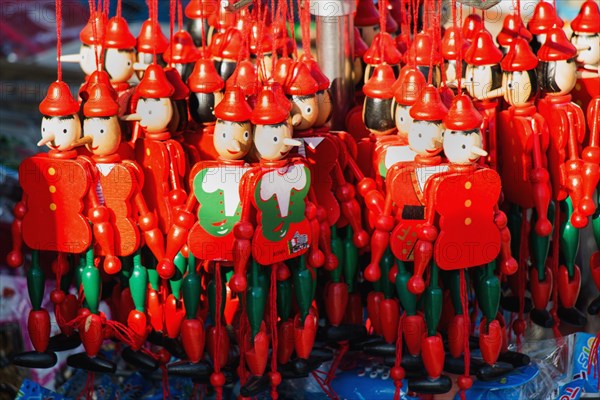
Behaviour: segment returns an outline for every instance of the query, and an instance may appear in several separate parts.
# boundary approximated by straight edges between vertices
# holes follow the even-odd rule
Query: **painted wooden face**
[[[86,118],[83,125],[84,135],[92,137],[92,142],[86,146],[94,155],[103,156],[114,154],[116,153],[120,143],[121,133],[119,122],[116,116],[112,116],[110,117]]]
[[[283,122],[283,123],[275,125],[256,125],[254,133],[254,144],[260,158],[266,161],[274,161],[282,159],[288,154],[292,147],[291,145],[286,144],[287,140],[292,138],[292,130],[288,121]]]
[[[234,122],[221,120],[217,120],[214,132],[213,141],[215,149],[221,158],[228,160],[238,160],[244,158],[248,153],[252,145],[252,126],[249,121],[241,122]]]
[[[92,45],[93,46],[82,44],[80,51],[80,66],[83,71],[86,75],[90,75],[97,70],[95,52],[96,47],[98,46]],[[101,52],[101,46],[99,52]]]
[[[452,130],[448,129],[444,131],[443,138],[443,147],[444,153],[450,163],[462,165],[468,165],[476,162],[480,157],[480,151],[482,147],[481,131],[478,128],[473,130],[468,131]]]
[[[479,100],[483,100],[491,90],[495,89],[501,85],[501,71],[498,64],[476,66],[476,65],[467,64],[465,71],[465,77],[463,83],[468,93],[474,98]]]
[[[389,99],[383,99],[373,98],[366,96],[364,101],[363,114],[363,120],[367,129],[373,134],[380,136],[389,134],[393,132],[395,128],[394,120],[392,112],[392,108],[394,102],[393,98]]]
[[[111,82],[127,82],[132,76],[134,72],[135,53],[133,49],[129,50],[120,50],[110,48],[112,49],[107,49],[105,56],[105,61],[104,66],[107,73],[109,74]]]
[[[574,59],[569,60],[563,60],[547,62],[540,61],[537,67],[537,76],[540,89],[546,93],[551,93],[561,95],[569,94],[574,87],[575,87],[577,79],[577,67]]]
[[[320,111],[317,106],[317,100],[315,95],[310,95],[306,96],[291,96],[292,108],[291,112],[293,124],[295,129],[300,130],[308,129],[315,125]]]
[[[138,103],[136,109],[136,113],[140,115],[141,119],[139,123],[142,128],[147,132],[152,133],[159,133],[165,131],[173,115],[173,107],[169,98],[161,98],[157,99],[149,98],[141,98]]]
[[[332,102],[331,95],[329,90],[318,91],[316,96],[318,111],[316,120],[314,126],[318,127],[322,126],[330,119],[332,112]]]
[[[373,40],[375,36],[379,33],[380,29],[380,28],[379,24],[371,26],[366,26],[358,27],[359,33],[360,31],[361,36],[367,45],[367,46],[371,46]]]
[[[50,140],[45,143],[49,148],[56,150],[63,151],[69,150],[73,142],[81,137],[81,123],[78,115],[74,114],[66,117],[43,117],[41,125],[41,132],[43,141]]]
[[[413,122],[413,118],[410,115],[410,106],[396,104],[395,115],[395,119],[396,127],[398,130],[398,135],[404,139],[408,138],[409,131],[411,126]]]
[[[408,137],[409,147],[416,153],[422,156],[431,156],[439,154],[442,149],[442,132],[445,130],[441,121],[430,121],[414,120],[409,129]]]
[[[537,81],[535,77],[535,70],[525,71],[504,72],[502,79],[503,95],[505,100],[511,105],[516,106],[520,106],[528,104],[533,99],[537,93]]]
[[[575,32],[574,33],[571,39],[572,44],[579,49],[583,49],[577,54],[577,62],[585,65],[596,66],[600,64],[600,34],[590,34],[592,35]]]

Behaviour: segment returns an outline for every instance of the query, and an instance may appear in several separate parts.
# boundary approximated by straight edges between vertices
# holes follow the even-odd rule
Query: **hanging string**
[[[176,12],[176,0],[170,0],[169,8],[170,26],[169,35],[170,35],[169,39],[170,43],[169,50],[169,60],[173,61],[173,53],[174,41],[173,43],[174,35],[175,16]],[[204,49],[204,42],[203,44],[203,51]],[[204,39],[204,34],[203,36],[203,41]]]
[[[214,374],[219,374],[221,370],[220,359],[221,335],[222,328],[221,323],[221,304],[223,300],[222,297],[222,288],[220,264],[219,262],[215,262],[214,266],[216,290],[215,309],[215,352],[213,360],[214,368]],[[221,400],[223,388],[219,385],[213,389],[215,389],[217,400]]]
[[[469,344],[470,320],[468,298],[468,294],[465,273],[465,269],[460,269],[460,289],[461,305],[463,312],[464,333],[463,337],[463,341],[464,371],[464,376],[469,377],[470,375],[470,353]],[[464,390],[461,390],[460,396],[462,400],[465,400],[466,395]]]
[[[302,34],[302,45],[303,51],[308,57],[312,57],[311,52],[310,24],[309,1],[307,0],[303,0],[302,5],[300,9],[300,22]]]
[[[379,0],[378,5],[379,11],[380,39],[383,39],[384,35],[384,32],[386,32],[386,9],[385,0]],[[382,40],[380,40],[379,45],[380,59],[382,63],[385,63],[385,57],[384,59],[385,51],[384,53],[385,48],[384,44]]]
[[[89,0],[90,16],[91,21],[92,25],[92,30],[93,34],[94,42],[97,42],[98,35],[97,31],[96,16],[96,12],[93,0]],[[99,51],[98,45],[96,44],[97,45],[93,45],[96,67],[97,70],[101,70],[101,68],[98,51]]]
[[[415,39],[418,31],[418,16],[420,4],[420,0],[414,0],[414,5],[412,10],[413,14],[413,40]],[[417,53],[416,48],[413,55],[414,57],[413,61],[414,65],[416,65],[416,61]]]
[[[119,18],[121,18],[122,14],[122,0],[117,0],[117,5],[116,16]]]
[[[56,0],[55,4],[56,10],[56,21],[57,43],[57,81],[62,81],[62,64],[60,60],[61,56],[62,48],[61,34],[62,26],[62,0]]]
[[[151,0],[151,6],[149,10],[149,14],[151,21],[155,40],[158,36],[159,27],[158,26],[158,5],[157,0]],[[157,62],[156,39],[153,45],[153,64],[156,66]]]
[[[521,9],[520,4],[521,6],[520,0],[516,0],[516,14],[519,21],[521,18]]]
[[[432,33],[435,31],[435,26],[432,27],[432,31],[431,33],[428,32],[429,37],[431,42],[430,44],[431,48],[430,51],[429,68],[427,80],[429,85],[433,84],[432,83],[434,64],[434,56],[435,44],[437,41],[436,39],[435,41]],[[433,3],[434,2],[430,1],[430,9],[433,8]],[[435,25],[435,18],[434,16],[434,21],[432,25]]]
[[[298,59],[297,45],[296,43],[295,32],[294,28],[295,24],[294,5],[293,0],[290,1],[292,1],[291,5],[288,5],[287,8],[289,11],[289,17],[288,21],[290,26],[291,37],[293,42],[293,46],[294,58]]]
[[[182,5],[181,0],[178,0],[178,31],[181,31],[182,29],[182,16],[183,12],[182,9]]]
[[[271,364],[271,374],[277,373],[278,338],[277,319],[278,319],[277,312],[277,266],[271,266],[271,280],[269,297],[271,334],[272,349]],[[271,398],[275,400],[278,399],[277,386],[272,383],[271,394]]]

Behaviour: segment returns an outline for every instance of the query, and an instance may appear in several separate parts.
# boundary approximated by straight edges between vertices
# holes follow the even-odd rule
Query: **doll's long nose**
[[[51,133],[43,137],[42,138],[37,144],[37,146],[43,146],[51,142],[55,139],[55,135]]]

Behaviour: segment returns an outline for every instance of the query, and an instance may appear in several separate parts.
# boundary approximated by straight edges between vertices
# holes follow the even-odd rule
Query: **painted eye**
[[[152,115],[152,110],[149,110],[148,113],[150,115]]]
[[[247,139],[249,138],[249,133],[250,132],[246,131],[244,133],[244,138]]]
[[[510,81],[507,85],[508,88],[512,88],[513,87],[513,83],[511,82]]]
[[[131,66],[131,62],[130,61],[126,64],[129,66]]]
[[[42,130],[42,132],[45,132],[46,131],[45,126]]]
[[[312,112],[312,108],[311,107],[307,107],[306,109],[306,113],[310,114]]]
[[[400,121],[403,122],[404,121],[404,117],[400,117]]]
[[[463,144],[461,147],[463,148],[461,149],[466,149],[466,145]]]
[[[225,138],[226,138],[226,133],[223,133],[222,137]]]
[[[453,130],[452,132],[451,130],[451,134],[456,134],[456,131]]]
[[[100,132],[102,135],[104,133],[104,129],[101,129]]]
[[[422,134],[420,132],[418,135],[419,138],[422,138]]]
[[[276,142],[278,142],[278,137],[274,136],[276,137],[273,137],[273,141]]]
[[[65,133],[67,133],[67,129],[63,129],[63,133],[67,134]]]

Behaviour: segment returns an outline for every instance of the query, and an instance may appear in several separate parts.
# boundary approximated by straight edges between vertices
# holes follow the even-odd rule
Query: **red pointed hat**
[[[136,47],[136,40],[130,31],[126,19],[116,16],[108,20],[105,37],[105,45],[107,48],[122,49],[132,49]]]
[[[300,61],[295,63],[288,80],[284,88],[285,94],[293,96],[301,96],[314,95],[318,90],[318,84],[311,74],[306,64]]]
[[[462,29],[463,37],[468,41],[472,41],[477,33],[484,28],[484,25],[481,17],[477,14],[469,14],[465,19],[463,23]]]
[[[358,0],[357,7],[354,18],[354,25],[358,27],[373,26],[379,24],[379,13],[377,9],[374,4],[373,0]]]
[[[156,99],[161,98],[170,98],[174,91],[173,87],[168,80],[162,67],[157,64],[151,64],[145,71],[143,78],[136,88],[136,90],[140,97],[147,98],[152,98]]]
[[[167,79],[171,85],[175,89],[171,97],[174,100],[182,100],[186,99],[189,95],[190,91],[189,87],[185,84],[178,70],[170,66],[163,68]]]
[[[104,41],[104,37],[106,28],[106,19],[104,14],[96,10],[90,17],[87,23],[81,31],[80,34],[80,39],[82,43],[90,46],[95,45],[102,45]],[[96,33],[94,35],[94,27]]]
[[[477,66],[486,65],[493,65],[501,62],[503,56],[501,51],[496,46],[490,33],[486,29],[482,29],[475,36],[468,50],[466,51],[464,59],[468,64]]]
[[[287,120],[289,116],[289,112],[277,101],[275,92],[269,87],[264,87],[258,95],[256,106],[252,112],[251,119],[252,124],[257,125],[272,125],[281,123]]]
[[[245,96],[250,96],[256,94],[258,91],[257,75],[255,67],[249,59],[240,61],[238,64],[233,74],[229,78],[226,83],[227,89],[236,86],[240,88]]]
[[[218,11],[218,3],[214,0],[191,0],[188,4],[185,9],[185,16],[190,19],[207,19],[211,15]]]
[[[273,75],[272,78],[281,85],[285,86],[289,77],[294,66],[294,62],[291,58],[287,57],[281,57],[275,62]]]
[[[315,58],[309,57],[306,53],[301,56],[301,60],[308,68],[312,76],[317,83],[318,87],[318,91],[322,91],[328,89],[330,85],[330,81],[327,77],[322,71]]]
[[[396,102],[401,105],[412,106],[417,100],[421,92],[427,85],[426,80],[422,73],[414,66],[405,65],[400,71],[398,79],[394,84],[392,88]]]
[[[222,90],[224,86],[224,82],[221,76],[217,72],[213,62],[205,57],[197,61],[191,74],[188,79],[188,85],[191,91],[195,93],[213,93]]]
[[[386,15],[386,32],[392,34],[398,31],[398,25],[395,20],[389,12],[387,12]]]
[[[591,33],[593,34],[600,33],[600,10],[598,4],[593,0],[586,0],[582,5],[579,13],[571,23],[571,27],[574,32],[587,33]]]
[[[228,27],[222,35],[220,35],[211,43],[210,50],[213,57],[221,58],[231,60],[237,60],[242,48],[243,39],[240,31],[234,27]]]
[[[186,64],[196,62],[200,57],[200,52],[196,47],[190,34],[184,30],[180,30],[173,35],[173,39],[163,54],[163,59],[168,63]],[[172,55],[171,52],[171,47],[172,49]]]
[[[85,83],[81,87],[79,91],[79,96],[83,101],[87,101],[89,97],[88,89],[92,87],[95,83],[102,83],[108,87],[114,100],[117,101],[118,97],[118,94],[111,85],[110,78],[107,72],[103,70],[101,71],[96,70],[90,75]]]
[[[509,14],[504,20],[502,29],[497,38],[498,43],[502,46],[509,46],[513,42],[515,38],[519,37],[523,38],[529,42],[532,38],[532,34],[526,29],[520,16],[513,14]]]
[[[373,74],[366,83],[363,88],[363,91],[365,95],[372,98],[385,99],[390,99],[394,97],[394,93],[392,88],[396,80],[393,70],[388,64],[380,64],[375,67]]]
[[[503,71],[513,72],[514,71],[528,71],[536,68],[538,63],[538,59],[531,49],[528,43],[524,38],[517,37],[511,46],[510,49],[500,64]]]
[[[59,117],[72,115],[79,113],[79,105],[72,95],[69,87],[64,81],[55,81],[50,85],[46,96],[40,104],[39,109],[42,114],[46,116]]]
[[[395,44],[395,41],[389,33],[385,32],[380,32],[374,36],[371,46],[369,48],[363,56],[363,59],[365,63],[373,65],[384,63],[384,62],[390,65],[394,65],[400,63],[402,56]],[[381,58],[381,48],[383,45],[383,61]]]
[[[544,1],[540,1],[535,8],[532,18],[528,23],[528,29],[532,34],[537,35],[545,33],[549,29],[555,26],[562,28],[564,24],[562,20],[558,16],[554,7],[551,3]]]
[[[113,98],[110,91],[110,87],[102,83],[95,83],[88,89],[89,97],[84,105],[83,110],[84,116],[89,118],[100,117],[108,117],[117,116],[119,105]]]
[[[289,113],[290,113],[293,107],[292,102],[288,98],[285,93],[282,85],[275,81],[271,80],[265,84],[264,88],[269,88],[274,93],[276,101]]]
[[[442,60],[440,53],[436,50],[432,51],[433,42],[429,33],[421,32],[416,35],[410,47],[405,55],[407,58],[407,63],[416,61],[416,65],[424,65],[428,66],[431,64],[435,65],[440,63]]]
[[[168,40],[162,31],[159,24],[155,24],[150,18],[143,23],[137,39],[137,52],[154,53],[155,50],[158,55],[164,53],[169,44]]]
[[[458,60],[462,58],[469,47],[469,43],[462,36],[462,31],[459,27],[453,26],[446,29],[444,34],[441,45],[441,52],[444,59],[449,60]]]
[[[427,85],[423,90],[415,103],[410,110],[410,114],[413,119],[425,121],[440,121],[444,119],[448,111],[446,107],[443,103],[440,95],[437,89],[432,85]]]
[[[480,127],[483,119],[480,113],[475,109],[469,96],[461,94],[454,98],[446,116],[443,120],[444,126],[448,129],[464,131],[468,131]]]
[[[234,122],[241,122],[250,121],[252,114],[252,110],[246,100],[241,90],[237,87],[233,87],[225,92],[224,97],[214,109],[215,116],[219,119]]]
[[[539,50],[537,55],[540,61],[554,61],[571,59],[577,55],[577,50],[573,44],[568,40],[564,31],[561,28],[555,27],[548,30],[546,40]]]
[[[358,57],[362,58],[367,51],[368,47],[365,41],[363,40],[357,27],[355,27],[354,30],[354,54],[355,58],[359,58]]]
[[[253,21],[250,31],[250,40],[249,47],[252,54],[258,54],[260,47],[263,54],[267,53],[271,53],[273,49],[273,36],[271,32],[272,28],[268,29],[257,21]]]

